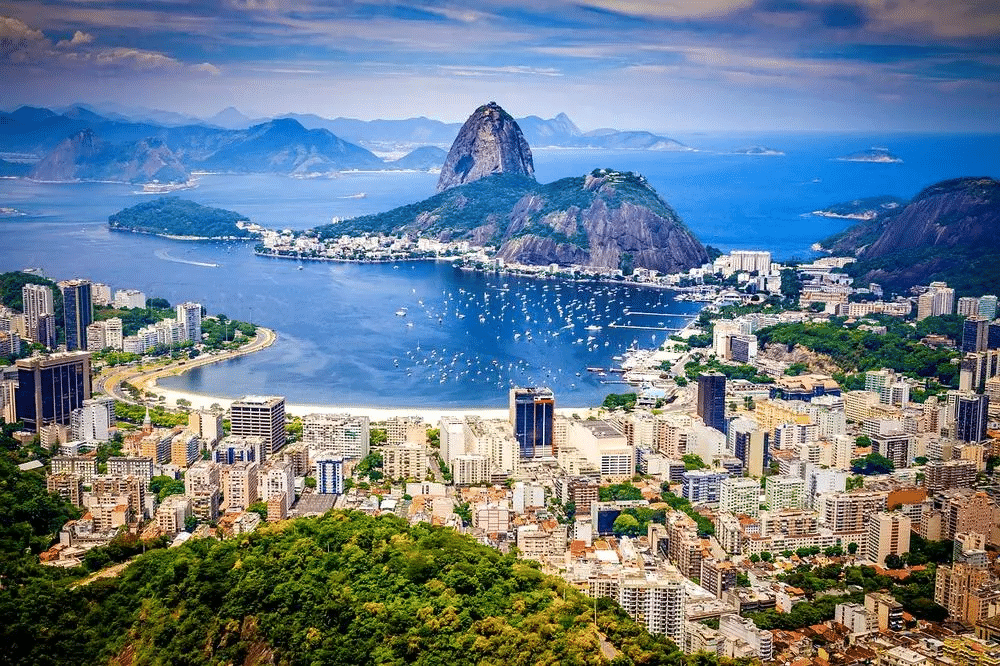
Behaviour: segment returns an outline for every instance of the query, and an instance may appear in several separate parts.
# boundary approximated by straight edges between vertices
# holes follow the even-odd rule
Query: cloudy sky
[[[79,101],[159,108],[207,117],[232,104],[250,116],[295,112],[368,119],[425,116],[460,122],[479,104],[494,99],[516,116],[532,114],[550,117],[563,110],[584,130],[608,126],[659,131],[797,129],[878,130],[997,130],[1000,96],[1000,1],[987,0],[494,0],[490,2],[287,0],[9,0],[0,2],[0,105],[8,110],[21,104],[57,106]]]

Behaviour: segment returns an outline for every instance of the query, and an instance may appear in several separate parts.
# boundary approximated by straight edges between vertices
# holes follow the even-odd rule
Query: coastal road
[[[203,366],[259,351],[273,344],[277,338],[275,331],[257,325],[257,333],[251,341],[237,349],[213,354],[206,353],[190,360],[176,361],[164,366],[144,370],[133,367],[113,368],[106,374],[102,374],[98,380],[99,388],[104,394],[130,404],[145,404],[141,401],[136,401],[124,389],[124,384],[128,383],[142,390],[147,390],[158,379],[166,376],[177,375],[196,367]]]

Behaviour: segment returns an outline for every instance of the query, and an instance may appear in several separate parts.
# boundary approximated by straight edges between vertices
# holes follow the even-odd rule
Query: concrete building
[[[865,531],[867,517],[874,513],[886,511],[887,494],[883,492],[862,491],[864,492],[845,492],[829,493],[824,496],[823,501],[822,523],[834,533],[857,533]]]
[[[892,554],[899,556],[909,551],[910,545],[911,519],[902,513],[877,512],[870,515],[867,521],[867,536],[865,552],[865,558],[879,566],[885,566],[885,557]]]
[[[71,434],[74,440],[86,442],[107,442],[111,436],[110,429],[115,423],[114,405],[116,401],[108,396],[94,399],[84,400],[81,407],[71,412],[70,417]]]
[[[737,586],[737,572],[736,567],[730,560],[719,560],[711,558],[704,558],[701,562],[701,573],[699,579],[701,587],[713,594],[720,600],[724,592]]]
[[[361,460],[370,453],[370,424],[368,416],[354,416],[347,414],[308,414],[302,419],[303,429],[302,440],[315,455],[339,456],[347,460]],[[418,428],[423,430],[422,422]]]
[[[185,530],[185,525],[187,518],[193,515],[190,498],[183,495],[174,495],[166,497],[157,509],[155,516],[156,523],[161,532],[169,536],[173,536],[180,532]]]
[[[115,309],[144,309],[146,306],[146,297],[144,293],[138,290],[132,289],[119,289],[114,293],[113,304]]]
[[[240,400],[233,402],[230,407],[231,421],[231,434],[238,436],[253,436],[262,437],[264,441],[264,459],[274,454],[284,447],[286,440],[285,399],[280,397],[247,396]]]
[[[872,630],[885,631],[900,631],[904,628],[903,611],[902,605],[891,596],[887,594],[874,592],[865,594],[865,608],[870,620]]]
[[[971,488],[974,484],[977,472],[976,462],[972,460],[949,460],[945,461],[930,461],[925,464],[924,469],[925,478],[924,484],[929,494],[952,488]]]
[[[170,460],[171,464],[179,468],[183,469],[199,458],[201,447],[201,441],[196,434],[189,431],[183,431],[172,438],[170,445]]]
[[[33,341],[40,343],[49,348],[55,347],[55,329],[46,323],[39,323],[50,318],[54,321],[53,291],[50,287],[40,284],[25,284],[22,288],[22,303],[25,320],[27,337]]]
[[[295,492],[295,482],[293,464],[290,460],[270,460],[258,470],[259,494],[261,501],[270,503],[275,501],[282,505],[280,513],[284,517],[294,504],[296,499]]]
[[[82,506],[83,489],[83,483],[82,479],[78,474],[63,472],[50,474],[46,476],[46,488],[47,492],[57,494],[75,506],[79,507]]]
[[[623,432],[609,421],[597,420],[575,420],[570,423],[568,437],[570,446],[575,449],[592,464],[600,470],[602,481],[615,483],[629,480],[635,473],[635,457],[634,448],[630,447]]]
[[[685,603],[684,580],[679,574],[665,572],[654,574],[622,574],[619,581],[618,592],[618,603],[633,619],[644,625],[650,633],[667,636],[678,645],[685,645]]]
[[[259,467],[257,462],[249,461],[241,461],[231,465],[225,470],[224,493],[228,513],[244,511],[259,499]]]
[[[152,478],[154,470],[154,461],[152,457],[134,456],[118,456],[116,457],[109,457],[107,461],[107,468],[108,474],[118,476],[134,476],[148,481]]]
[[[756,518],[759,514],[760,496],[760,484],[756,479],[740,477],[729,477],[721,481],[719,491],[719,510],[731,513],[735,515],[745,515]]]
[[[451,460],[451,469],[455,486],[476,485],[487,483],[490,477],[490,462],[488,456],[477,454],[464,454],[455,456]]]
[[[231,435],[222,439],[213,452],[213,461],[224,464],[230,464],[243,461],[260,463],[264,460],[265,438],[258,436],[243,436]]]
[[[320,494],[344,494],[344,461],[342,457],[333,455],[325,455],[316,459],[314,463],[314,477],[317,482],[316,492]]]
[[[719,501],[721,482],[729,477],[728,473],[712,470],[693,470],[685,472],[682,476],[683,481],[682,496],[693,503],[715,503]]]
[[[932,663],[929,658],[915,651],[900,645],[881,651],[879,651],[876,666],[928,666]]]
[[[93,478],[91,493],[98,502],[117,504],[123,496],[133,517],[140,519],[148,515],[147,506],[147,495],[148,483],[146,479],[132,476],[99,475]]]
[[[216,462],[204,460],[199,460],[190,466],[187,470],[184,477],[185,491],[187,495],[191,496],[200,491],[206,490],[213,486],[221,487],[222,483],[222,473],[221,466]]]
[[[223,436],[223,415],[221,412],[203,411],[192,411],[189,415],[188,430],[194,433],[204,442],[207,447],[213,447],[220,441]]]
[[[44,427],[52,424],[70,426],[72,410],[81,408],[86,400],[91,398],[90,352],[66,352],[16,360],[18,383],[15,396],[17,418],[22,421],[27,429],[37,433]]]
[[[941,315],[952,314],[954,310],[955,292],[943,282],[932,282],[927,291],[919,296],[917,304],[917,320],[920,321],[928,317]]]
[[[743,417],[735,419],[729,424],[728,441],[730,452],[743,463],[743,467],[751,477],[762,477],[769,463],[769,435],[761,429],[755,420]]]
[[[202,307],[200,303],[189,302],[185,302],[175,306],[176,318],[183,329],[183,339],[197,343],[202,342]]]
[[[409,444],[391,445],[383,447],[383,471],[387,478],[394,479],[411,479],[422,480],[427,473],[428,465],[428,455],[426,447],[418,444],[407,443]]]
[[[719,632],[728,640],[741,642],[749,646],[752,654],[763,662],[771,661],[773,657],[773,639],[770,631],[758,629],[752,620],[732,613],[728,613],[721,616],[719,622]]]
[[[777,475],[767,477],[765,481],[765,503],[770,511],[779,511],[785,509],[802,509],[805,505],[805,480],[799,477]]]
[[[427,427],[421,416],[397,416],[386,420],[385,427],[387,439],[385,444],[392,445],[411,443],[423,445],[427,444],[426,433]]]
[[[835,622],[839,623],[847,627],[853,637],[866,634],[872,631],[872,622],[863,604],[855,603],[843,603],[835,605]]]
[[[72,474],[77,475],[86,484],[90,484],[97,473],[97,461],[96,457],[90,456],[68,456],[61,455],[50,458],[51,472],[53,475],[62,474]]]
[[[94,322],[87,327],[87,351],[100,351],[106,349],[123,350],[124,344],[123,323],[121,319],[116,317],[100,321]]]
[[[976,592],[991,582],[992,578],[988,567],[959,562],[949,565],[939,565],[936,569],[934,602],[948,609],[949,617],[973,625],[981,618],[979,605],[975,603],[976,599]]]

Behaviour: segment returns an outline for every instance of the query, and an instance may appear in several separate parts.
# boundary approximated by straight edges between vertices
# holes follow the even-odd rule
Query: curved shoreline
[[[158,388],[156,381],[163,377],[180,375],[192,369],[228,360],[256,352],[271,346],[277,339],[277,334],[271,329],[261,326],[256,326],[257,333],[251,341],[234,350],[229,350],[216,354],[203,354],[193,359],[172,362],[167,365],[143,371],[131,372],[127,369],[114,371],[100,379],[100,387],[106,395],[122,399],[120,388],[125,383],[140,391],[159,396],[167,389]],[[151,401],[140,399],[139,403],[144,404]]]

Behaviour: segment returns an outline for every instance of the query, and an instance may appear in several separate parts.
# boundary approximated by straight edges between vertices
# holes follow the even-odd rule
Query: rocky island
[[[224,209],[208,207],[177,197],[161,197],[123,210],[109,216],[109,229],[155,235],[184,240],[213,240],[250,239],[259,236],[259,231],[244,215]]]
[[[763,146],[758,145],[734,150],[732,154],[763,156],[784,156],[785,152]]]
[[[685,270],[708,261],[707,252],[679,217],[640,174],[604,169],[542,185],[535,180],[531,150],[515,120],[494,102],[478,108],[463,125],[441,169],[437,196],[382,213],[325,225],[303,233],[296,239],[267,238],[258,251],[262,254],[322,259],[359,259],[373,255],[356,252],[352,243],[342,248],[335,247],[343,238],[406,237],[447,247],[450,257],[461,247],[480,249],[492,260],[531,266],[574,266],[588,269],[630,272],[639,268],[667,273]]]
[[[833,205],[810,213],[815,216],[855,220],[871,220],[886,212],[897,209],[906,204],[906,202],[894,196],[881,196],[858,199]]]
[[[835,158],[836,161],[857,162],[880,163],[884,164],[895,163],[903,163],[901,158],[891,153],[887,148],[879,147],[874,147],[870,149],[853,153],[843,156]]]

